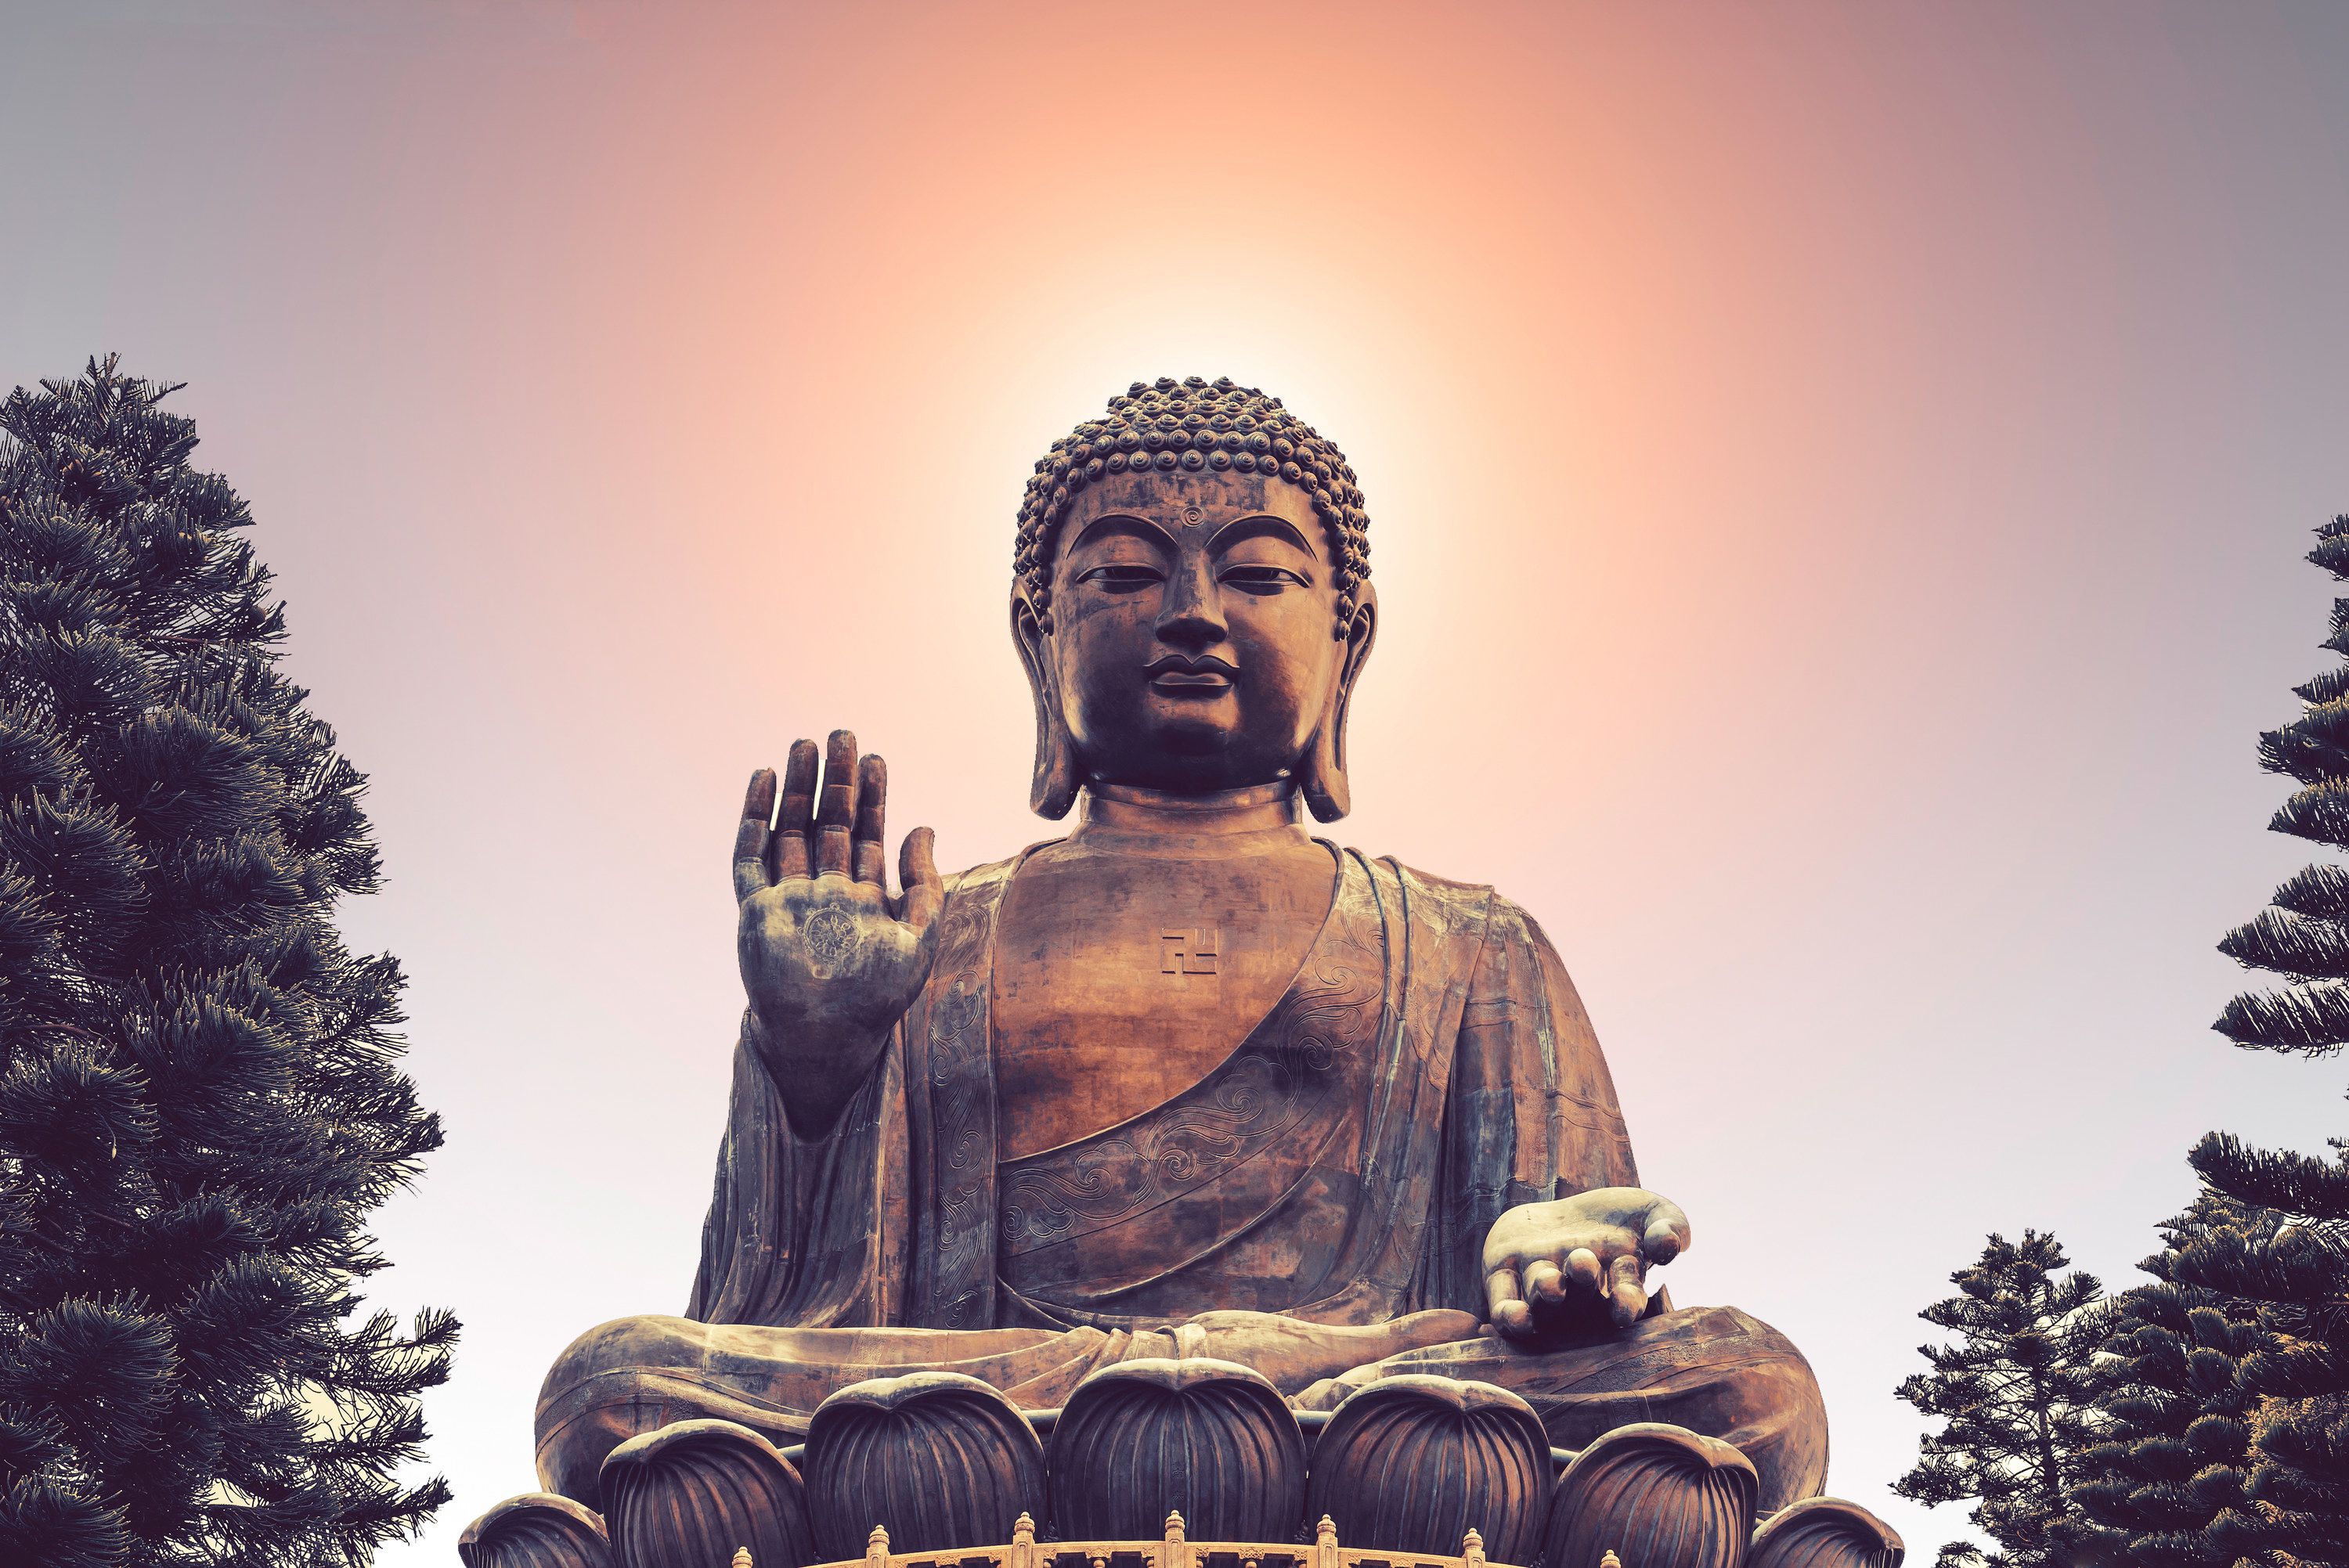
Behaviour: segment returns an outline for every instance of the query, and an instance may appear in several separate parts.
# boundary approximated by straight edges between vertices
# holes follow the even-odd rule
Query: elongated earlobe
[[[1015,585],[1011,598],[1011,627],[1034,701],[1037,727],[1036,749],[1030,795],[1031,810],[1050,820],[1065,818],[1074,802],[1080,785],[1075,748],[1067,728],[1050,656],[1049,639],[1026,595]]]
[[[1361,599],[1347,629],[1345,660],[1303,760],[1300,787],[1315,820],[1329,822],[1343,818],[1350,810],[1350,790],[1346,768],[1346,726],[1352,688],[1368,659],[1375,636],[1376,594],[1366,583],[1360,590]]]

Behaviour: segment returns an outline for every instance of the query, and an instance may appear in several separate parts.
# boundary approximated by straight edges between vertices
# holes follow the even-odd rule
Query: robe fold
[[[904,1326],[960,1329],[1033,1325],[1154,1326],[1221,1307],[1256,1308],[1331,1324],[1372,1324],[1432,1305],[1483,1313],[1479,1252],[1486,1228],[1508,1206],[1639,1181],[1605,1059],[1570,980],[1537,925],[1488,888],[1464,886],[1335,848],[1340,868],[1329,916],[1283,997],[1207,1078],[1159,1107],[1080,1140],[1008,1162],[998,1160],[991,1012],[994,922],[1017,860],[964,872],[947,896],[934,974],[865,1085],[823,1138],[796,1137],[774,1086],[747,1047],[738,1048],[731,1109],[688,1317],[704,1322],[804,1327]]]
[[[999,1154],[991,995],[997,913],[1023,856],[964,872],[949,884],[932,975],[850,1105],[821,1137],[798,1136],[766,1068],[740,1044],[698,1270],[684,1317],[626,1319],[584,1335],[549,1373],[537,1417],[542,1484],[594,1505],[595,1465],[616,1442],[673,1419],[719,1415],[792,1442],[826,1393],[862,1378],[929,1367],[971,1372],[1034,1408],[1056,1407],[1094,1367],[1141,1356],[1178,1354],[1172,1326],[1205,1311],[1244,1307],[1330,1326],[1375,1326],[1428,1307],[1485,1315],[1480,1250],[1492,1222],[1516,1205],[1640,1181],[1614,1088],[1589,1021],[1557,955],[1531,917],[1495,893],[1327,845],[1338,863],[1330,910],[1285,994],[1211,1073],[1161,1105],[1075,1141],[1006,1161]],[[1393,1370],[1438,1369],[1520,1387],[1563,1441],[1605,1410],[1642,1409],[1691,1425],[1735,1427],[1779,1502],[1816,1492],[1825,1475],[1826,1430],[1814,1380],[1793,1346],[1733,1308],[1671,1313],[1660,1295],[1648,1319],[1612,1341],[1548,1357],[1485,1337],[1392,1359]]]

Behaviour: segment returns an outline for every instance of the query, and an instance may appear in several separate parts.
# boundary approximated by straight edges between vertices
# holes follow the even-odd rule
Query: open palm
[[[877,1059],[896,1020],[906,1011],[927,979],[936,944],[933,923],[944,899],[929,828],[915,829],[901,844],[898,896],[889,895],[883,866],[886,769],[878,755],[858,758],[854,733],[840,729],[827,741],[819,798],[818,749],[810,740],[794,741],[788,756],[778,811],[775,772],[761,769],[750,780],[735,846],[732,877],[740,907],[738,954],[750,1011],[747,1034],[803,1131],[827,1126]]]

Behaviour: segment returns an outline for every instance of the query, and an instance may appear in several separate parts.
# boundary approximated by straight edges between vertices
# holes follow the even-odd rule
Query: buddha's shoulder
[[[1035,851],[1060,841],[1055,838],[1031,845],[1016,854],[998,861],[978,864],[959,872],[942,874],[941,881],[947,896],[951,899],[958,893],[976,894],[1005,884],[1025,859]]]
[[[1418,867],[1406,864],[1392,857],[1374,857],[1350,848],[1347,852],[1376,874],[1391,875],[1405,882],[1415,898],[1433,900],[1464,911],[1482,909],[1505,902],[1491,884],[1478,883],[1438,875]]]
[[[1479,923],[1502,937],[1545,940],[1535,919],[1521,906],[1489,883],[1474,882],[1438,875],[1392,859],[1371,857],[1350,849],[1345,851],[1378,872],[1405,881],[1415,902],[1435,905],[1451,926]]]

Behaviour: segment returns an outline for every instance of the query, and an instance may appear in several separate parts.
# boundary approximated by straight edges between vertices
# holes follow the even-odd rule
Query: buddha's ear
[[[1021,583],[1015,582],[1010,597],[1011,631],[1030,685],[1036,713],[1037,738],[1030,799],[1031,810],[1049,820],[1059,820],[1072,808],[1080,785],[1076,751],[1067,727],[1050,653],[1049,639]]]
[[[1305,751],[1300,786],[1315,819],[1326,822],[1341,819],[1350,810],[1350,790],[1346,768],[1346,725],[1352,691],[1375,642],[1376,593],[1366,582],[1358,587],[1359,603],[1347,626],[1343,661],[1319,725]]]

